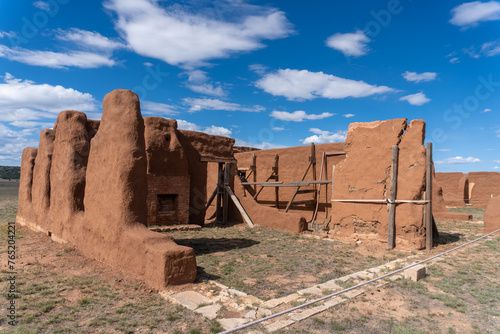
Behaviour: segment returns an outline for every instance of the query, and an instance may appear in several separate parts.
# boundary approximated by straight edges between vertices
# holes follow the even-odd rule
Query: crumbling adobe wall
[[[193,249],[177,245],[170,237],[150,231],[145,227],[147,211],[146,203],[147,189],[146,177],[147,167],[144,133],[144,122],[141,115],[137,95],[130,91],[116,90],[106,95],[103,104],[102,122],[88,122],[84,114],[74,111],[65,111],[60,114],[56,123],[50,171],[50,198],[40,198],[39,203],[50,202],[48,230],[56,240],[70,242],[82,253],[121,268],[155,288],[161,288],[166,285],[193,282],[196,276],[196,263]],[[32,204],[32,182],[47,181],[44,177],[33,179],[33,168],[37,150],[33,148],[23,150],[22,171],[17,222],[43,231]],[[42,149],[44,158],[49,159],[48,148]],[[40,175],[47,169],[46,162],[41,164]],[[42,183],[40,189],[45,189]]]
[[[500,229],[500,196],[497,196],[491,199],[490,199],[485,212],[484,219],[484,233],[489,233]]]
[[[275,154],[279,154],[279,180],[288,183],[291,181],[300,181],[307,168],[311,154],[311,145],[278,149],[260,150],[237,153],[234,155],[238,162],[238,167],[249,168],[252,163],[252,157],[254,153],[256,157],[257,173],[257,182],[264,182],[270,175],[274,166]],[[316,154],[317,178],[319,181],[323,152],[342,152],[344,149],[344,143],[315,144]],[[321,190],[320,203],[317,221],[323,221],[326,217],[325,212],[325,208],[330,206],[331,195],[332,191],[331,185],[328,185],[328,191],[323,184]],[[258,196],[258,203],[269,206],[275,206],[275,188],[271,187],[265,187]],[[332,174],[332,167],[345,159],[345,154],[327,157],[327,165],[323,172],[323,180],[331,180]],[[279,187],[280,209],[284,210],[296,189],[293,187]],[[292,206],[289,211],[305,216],[311,220],[316,204],[308,205]],[[307,193],[305,194],[299,194],[295,197],[295,201],[313,200],[313,193]],[[312,166],[306,176],[305,180],[313,180]],[[313,186],[299,188],[302,190],[313,189]],[[249,176],[248,181],[253,182],[253,175]],[[276,180],[270,179],[271,182]],[[257,190],[261,188],[257,186]]]
[[[468,174],[470,197],[469,201],[474,207],[485,208],[488,204],[489,200],[494,197],[500,195],[500,172],[471,172]]]
[[[468,190],[468,174],[458,172],[448,173],[435,173],[436,181],[439,183],[443,190],[443,195],[445,204],[449,207],[462,207],[467,204],[469,195]]]
[[[433,191],[432,204],[433,216],[436,220],[459,221],[467,221],[472,219],[472,214],[464,213],[456,213],[448,211],[448,209],[444,199],[446,194],[436,176],[437,173],[433,173]]]
[[[44,230],[49,230],[50,228],[49,210],[50,206],[50,174],[53,150],[53,144],[55,137],[55,132],[52,130],[46,129],[41,131],[40,136],[38,151],[33,172],[32,203],[32,210],[35,216],[33,220],[37,221]]]
[[[148,213],[147,222],[148,226],[157,225],[189,224],[189,208],[190,176],[188,170],[188,163],[186,155],[177,135],[177,122],[173,120],[156,117],[144,117],[145,129],[145,140],[147,160],[147,176],[148,190],[147,203]],[[176,212],[170,216],[166,217],[158,212],[159,206],[159,201],[158,196],[164,195],[175,195]]]
[[[352,123],[349,128],[345,145],[346,159],[337,165],[333,181],[334,193],[334,199],[353,199],[380,200],[389,198],[392,149],[392,145],[399,145],[400,152],[399,157],[397,199],[406,200],[421,200],[425,186],[425,170],[426,162],[425,149],[423,142],[425,131],[425,123],[421,120],[415,120],[408,124],[406,118],[366,123]],[[377,236],[381,242],[387,242],[388,213],[386,204],[339,202],[332,202],[332,218],[330,234],[334,237],[350,237],[354,234]],[[410,203],[397,204],[396,211],[396,246],[404,245],[413,248],[420,249],[425,246],[425,230],[423,224],[423,214],[422,205]]]

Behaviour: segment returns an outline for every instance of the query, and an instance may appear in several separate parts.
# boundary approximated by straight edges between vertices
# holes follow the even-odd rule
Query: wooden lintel
[[[225,163],[237,163],[237,161],[236,159],[224,158],[219,158],[203,157],[203,155],[200,159],[201,162],[208,162]]]
[[[325,155],[328,156],[342,155],[346,155],[347,154],[343,151],[333,151],[329,152],[325,152]]]

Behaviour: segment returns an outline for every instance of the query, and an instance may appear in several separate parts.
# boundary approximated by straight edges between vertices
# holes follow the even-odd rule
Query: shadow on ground
[[[229,251],[233,249],[247,248],[261,243],[255,240],[240,238],[193,238],[191,239],[175,239],[175,242],[179,245],[187,246],[193,248],[197,256],[212,253]]]

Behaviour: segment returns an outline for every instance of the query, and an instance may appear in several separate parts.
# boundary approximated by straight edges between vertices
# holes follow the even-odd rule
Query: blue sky
[[[500,171],[500,1],[345,1],[295,1],[195,0],[173,1],[145,0],[110,0],[102,1],[51,0],[47,1],[1,1],[0,9],[0,165],[19,165],[22,148],[37,145],[39,130],[53,126],[58,112],[67,109],[83,110],[91,119],[99,119],[104,95],[116,88],[132,89],[140,96],[143,116],[158,116],[177,119],[180,128],[234,137],[237,145],[270,148],[343,141],[349,124],[395,118],[424,119],[427,123],[426,140],[434,143],[434,159],[437,171]]]

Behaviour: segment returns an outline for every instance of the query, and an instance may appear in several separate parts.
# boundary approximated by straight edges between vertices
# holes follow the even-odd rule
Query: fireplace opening
[[[178,194],[158,194],[157,196],[158,200],[158,204],[157,217],[161,220],[163,224],[173,224],[177,223],[177,206],[178,208],[177,202]]]

